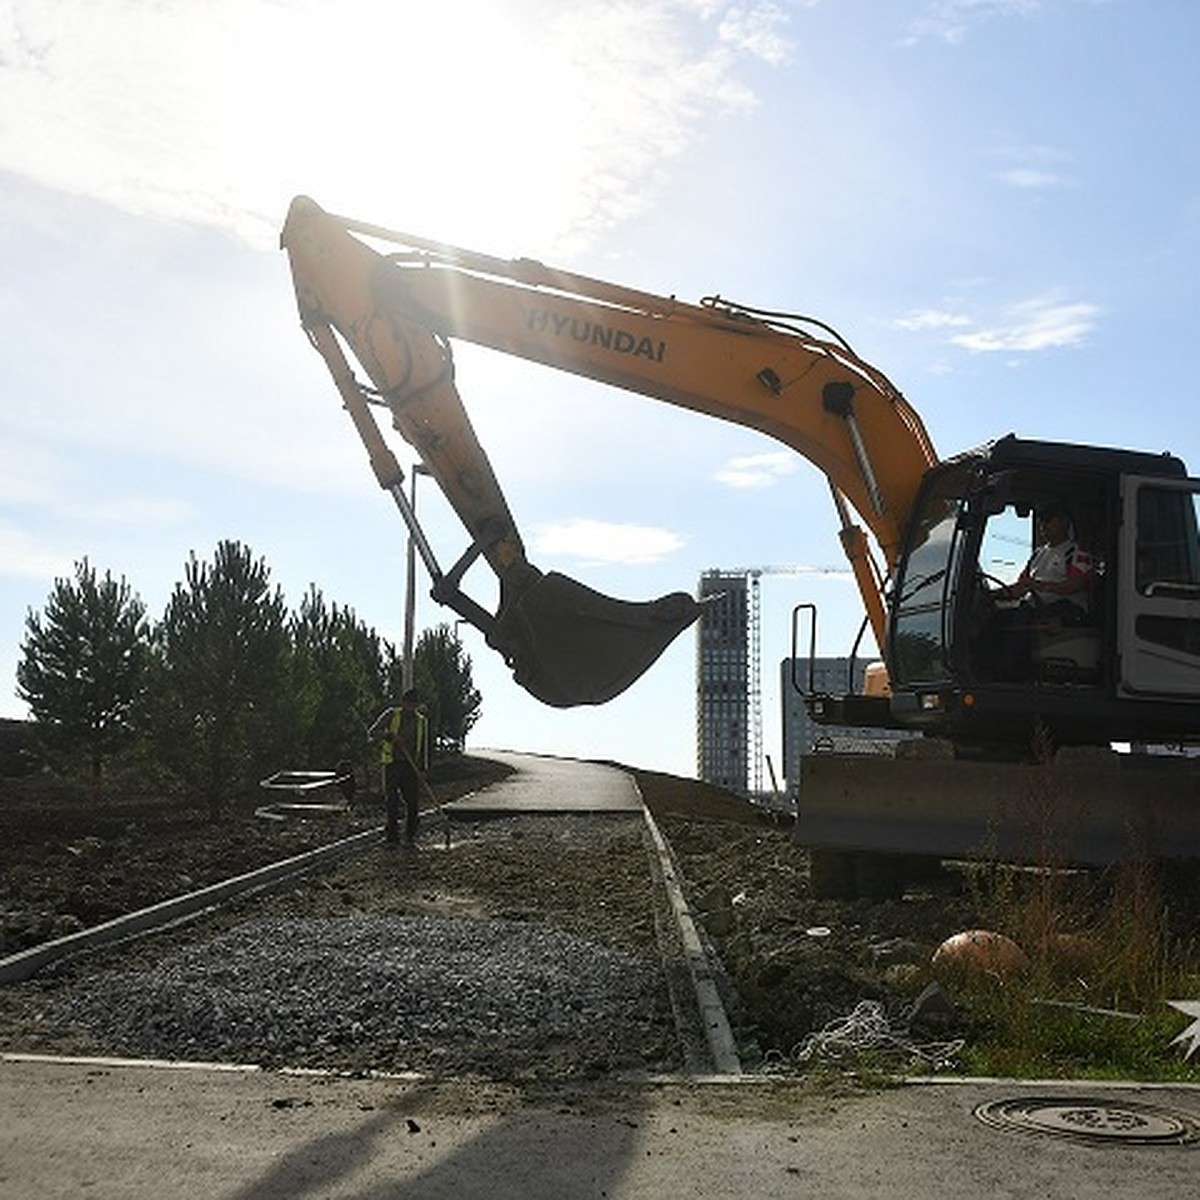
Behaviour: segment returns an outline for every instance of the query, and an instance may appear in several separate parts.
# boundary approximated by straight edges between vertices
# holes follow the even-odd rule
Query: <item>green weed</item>
[[[992,974],[962,972],[954,981],[954,995],[969,1014],[974,1031],[961,1057],[971,1073],[1027,1077],[1132,1078],[1142,1080],[1200,1080],[1200,1056],[1187,1063],[1170,1041],[1188,1025],[1188,1018],[1167,1005],[1173,999],[1200,999],[1200,954],[1188,915],[1196,888],[1190,876],[1172,877],[1155,863],[1138,858],[1104,872],[1070,870],[1056,859],[1054,837],[1040,836],[1032,865],[1017,867],[996,862],[980,863],[968,874],[976,905],[988,927],[1011,938],[1026,954],[1023,967]],[[1029,798],[1057,821],[1062,816],[1053,799],[1062,795],[1053,767],[1047,766],[1038,776]]]

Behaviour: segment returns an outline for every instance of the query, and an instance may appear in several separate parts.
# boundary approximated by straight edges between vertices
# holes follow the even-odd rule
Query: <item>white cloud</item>
[[[792,474],[799,469],[798,457],[790,451],[773,451],[759,454],[733,457],[716,472],[714,477],[720,484],[736,489],[759,489],[772,486],[780,477]]]
[[[722,40],[738,49],[747,51],[773,65],[779,65],[787,59],[791,49],[791,43],[781,30],[789,18],[778,4],[765,3],[730,8],[720,22],[719,33]],[[804,7],[816,7],[817,0],[804,0]]]
[[[1026,167],[1024,168],[1014,168],[996,173],[996,177],[999,181],[1021,190],[1037,190],[1070,186],[1072,181],[1061,174]]]
[[[0,426],[0,505],[42,506],[54,503],[59,495],[62,468],[57,456],[50,454],[20,438],[8,420]]]
[[[75,520],[109,526],[121,526],[142,530],[171,527],[185,523],[198,514],[194,505],[172,498],[149,496],[118,496],[98,503],[73,509],[70,515]]]
[[[936,309],[926,309],[914,312],[905,317],[897,318],[895,322],[896,326],[902,329],[914,332],[928,330],[961,327],[970,325],[970,318],[963,314]]]
[[[74,561],[71,555],[56,550],[46,545],[43,539],[34,537],[25,531],[0,518],[0,577],[51,581],[56,578],[70,576],[73,571]]]
[[[1028,17],[1044,8],[1043,0],[928,0],[912,23],[903,44],[911,45],[929,38],[939,40],[949,45],[958,45],[964,42],[973,28],[987,20]]]
[[[994,173],[994,178],[1007,185],[1022,190],[1039,190],[1074,186],[1075,180],[1062,169],[1074,164],[1074,156],[1060,148],[1043,144],[1012,144],[996,147],[990,155],[1006,165]]]
[[[657,562],[683,547],[684,541],[679,535],[671,531],[655,527],[607,522],[581,518],[545,524],[535,528],[531,540],[535,556],[564,557],[593,563],[646,564]]]
[[[1049,293],[1011,305],[993,320],[982,321],[956,305],[916,310],[895,320],[893,325],[908,332],[946,334],[945,343],[974,353],[1029,353],[1082,345],[1094,327],[1101,312],[1098,306],[1087,302],[1065,300],[1059,293]],[[944,364],[936,370],[948,370]]]
[[[541,253],[640,211],[650,203],[663,160],[685,151],[708,116],[754,102],[742,68],[781,61],[786,9],[764,0],[738,4],[672,0],[445,0],[436,6],[347,0],[334,11],[324,0],[159,0],[152,5],[119,0],[12,0],[0,17],[0,166],[51,188],[94,197],[138,215],[217,225],[267,249],[292,193],[308,191],[332,210],[417,229],[448,240],[504,240],[526,252]]]
[[[1037,298],[1012,306],[1008,314],[1008,319],[978,330],[953,336],[950,341],[955,345],[973,352],[1031,352],[1075,346],[1084,343],[1095,324],[1101,310],[1097,306],[1084,302],[1063,302],[1055,298]]]
[[[123,490],[123,480],[118,476],[97,484],[71,480],[71,466],[62,454],[50,453],[40,445],[23,437],[20,430],[6,422],[0,429],[0,507],[35,513],[42,519],[133,530],[144,530],[175,526],[195,516],[195,507],[177,498]]]

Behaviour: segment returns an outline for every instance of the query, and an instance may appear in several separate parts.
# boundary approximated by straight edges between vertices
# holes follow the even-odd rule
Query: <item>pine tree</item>
[[[190,797],[202,801],[215,819],[235,795],[253,788],[258,779],[287,764],[296,750],[296,708],[290,685],[291,650],[286,606],[280,591],[271,587],[268,566],[238,542],[224,541],[217,546],[212,564],[201,563],[193,552],[185,569],[185,582],[177,584],[155,633],[149,708],[158,756],[175,774]]]
[[[302,764],[309,769],[329,768],[344,760],[362,760],[370,748],[365,733],[375,716],[386,704],[385,673],[385,650],[377,633],[360,622],[351,608],[328,605],[314,584],[302,600],[299,613],[291,620],[291,633],[295,658],[293,666],[294,690],[300,705],[299,724]]]
[[[42,615],[28,612],[22,654],[17,669],[18,695],[28,704],[53,760],[68,766],[85,760],[95,789],[99,787],[107,760],[130,744],[136,733],[134,716],[144,684],[148,650],[148,634],[144,605],[124,579],[114,580],[108,571],[101,580],[86,558],[76,564],[74,580],[56,579]]]
[[[435,747],[444,751],[461,752],[469,731],[481,715],[481,695],[473,683],[470,658],[464,653],[461,641],[451,626],[443,624],[422,633],[414,652],[413,660],[415,685],[422,694],[428,711],[430,733]]]

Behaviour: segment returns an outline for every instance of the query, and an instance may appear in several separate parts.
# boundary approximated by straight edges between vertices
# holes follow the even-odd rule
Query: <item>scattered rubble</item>
[[[93,956],[0,992],[0,1047],[54,1052],[164,1054],[339,1067],[498,1075],[680,1069],[688,1057],[674,1030],[666,986],[649,987],[643,972],[662,950],[639,821],[603,821],[589,825],[539,822],[451,832],[456,849],[443,853],[443,831],[432,830],[415,858],[388,857],[384,847],[265,899],[240,905],[172,935]],[[913,1040],[949,1041],[962,1030],[954,1004],[913,1003],[930,980],[928,959],[940,941],[977,921],[968,900],[948,885],[883,902],[813,900],[808,891],[806,854],[791,843],[789,828],[715,787],[638,771],[643,795],[676,854],[693,910],[725,977],[724,994],[747,1070],[792,1070],[807,1039],[870,1001],[890,1027],[902,1026]],[[7,953],[63,923],[98,921],[291,854],[378,821],[378,812],[282,823],[237,816],[215,827],[168,810],[118,806],[49,816],[43,836],[5,843],[3,909]],[[333,955],[339,918],[367,916],[391,932],[392,974],[408,977],[430,954],[447,961],[457,921],[491,926],[487,971],[455,986],[428,984],[445,1019],[414,1038],[409,1001],[381,982],[353,936]],[[234,999],[218,990],[201,1001],[198,980],[235,949],[241,980]],[[618,1007],[566,999],[571,987],[588,996],[585,947]],[[222,1004],[242,1033],[209,1033],[189,1002],[210,1014]],[[549,1010],[512,1001],[528,984],[536,961]],[[310,942],[323,948],[335,980],[315,975]],[[439,784],[439,798],[480,784],[475,777]],[[478,1014],[489,1007],[499,1015],[492,1034]],[[256,991],[271,1017],[246,1006]],[[509,975],[512,992],[484,980]]]

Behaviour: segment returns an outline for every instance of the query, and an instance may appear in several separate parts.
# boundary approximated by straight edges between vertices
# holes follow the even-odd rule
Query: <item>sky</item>
[[[312,584],[399,645],[403,626],[405,531],[391,501],[377,486],[320,360],[303,337],[278,233],[292,195],[309,194],[328,210],[504,257],[525,257],[687,301],[716,293],[759,307],[805,313],[833,325],[908,396],[943,457],[1006,433],[1176,453],[1200,474],[1191,353],[1200,341],[1200,85],[1194,63],[1200,7],[1186,0],[396,0],[0,0],[0,716],[25,716],[14,679],[27,618],[81,559],[127,580],[157,620],[188,559],[235,538],[263,559],[293,608]],[[704,569],[761,569],[765,749],[779,765],[778,663],[789,651],[794,606],[816,602],[819,651],[846,654],[861,623],[862,606],[841,562],[828,486],[814,466],[758,433],[466,345],[456,349],[459,388],[537,565],[630,600],[695,588]],[[695,774],[694,635],[685,633],[631,690],[604,707],[552,710],[525,695],[474,629],[460,631],[484,705],[468,745],[605,759],[686,775]],[[461,528],[429,480],[420,481],[417,505],[443,565],[466,548]],[[419,589],[417,629],[454,620]]]

